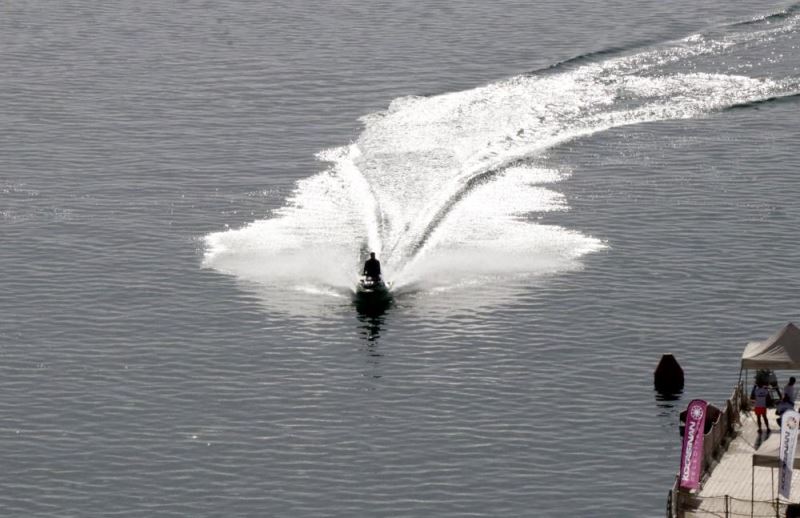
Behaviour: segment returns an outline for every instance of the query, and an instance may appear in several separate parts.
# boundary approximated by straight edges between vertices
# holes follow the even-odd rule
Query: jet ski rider
[[[375,257],[375,252],[370,252],[370,258],[365,262],[364,267],[363,275],[367,276],[375,281],[379,281],[381,278],[381,269],[380,262]]]

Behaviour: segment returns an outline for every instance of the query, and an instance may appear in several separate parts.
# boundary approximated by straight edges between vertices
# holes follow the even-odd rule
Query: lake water
[[[679,461],[677,414],[696,396],[721,405],[738,379],[739,358],[746,341],[765,338],[800,315],[798,125],[800,6],[776,2],[452,2],[247,2],[3,1],[0,13],[0,515],[48,517],[661,516]],[[367,312],[352,303],[358,271],[368,250],[376,250],[394,290],[391,307]],[[652,390],[652,372],[664,352],[673,352],[686,371],[686,390],[677,402],[660,401]]]

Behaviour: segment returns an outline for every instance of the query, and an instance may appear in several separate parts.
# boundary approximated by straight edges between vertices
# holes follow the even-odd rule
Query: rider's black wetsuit
[[[381,276],[381,271],[380,262],[374,258],[370,258],[365,262],[363,274],[375,280],[379,280]]]

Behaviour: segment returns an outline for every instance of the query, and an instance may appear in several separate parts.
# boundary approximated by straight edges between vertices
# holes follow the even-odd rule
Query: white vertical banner
[[[779,474],[779,494],[788,500],[791,492],[792,473],[797,441],[798,428],[800,425],[800,413],[793,410],[788,410],[781,415],[781,430],[779,454],[780,473]]]

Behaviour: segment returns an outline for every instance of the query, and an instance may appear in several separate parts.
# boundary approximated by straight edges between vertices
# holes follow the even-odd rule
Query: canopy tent
[[[742,355],[741,364],[741,370],[758,369],[787,370],[800,369],[800,329],[792,323],[788,323],[776,333],[764,341],[748,343]],[[773,492],[775,488],[774,468],[780,468],[779,452],[780,432],[768,439],[753,453],[751,473],[751,517],[753,512],[755,486],[754,485],[755,467],[769,467],[771,474]],[[800,448],[794,452],[793,469],[800,469]]]
[[[748,343],[742,355],[741,366],[742,370],[749,369],[800,369],[800,329],[790,322],[776,333],[765,341]]]

